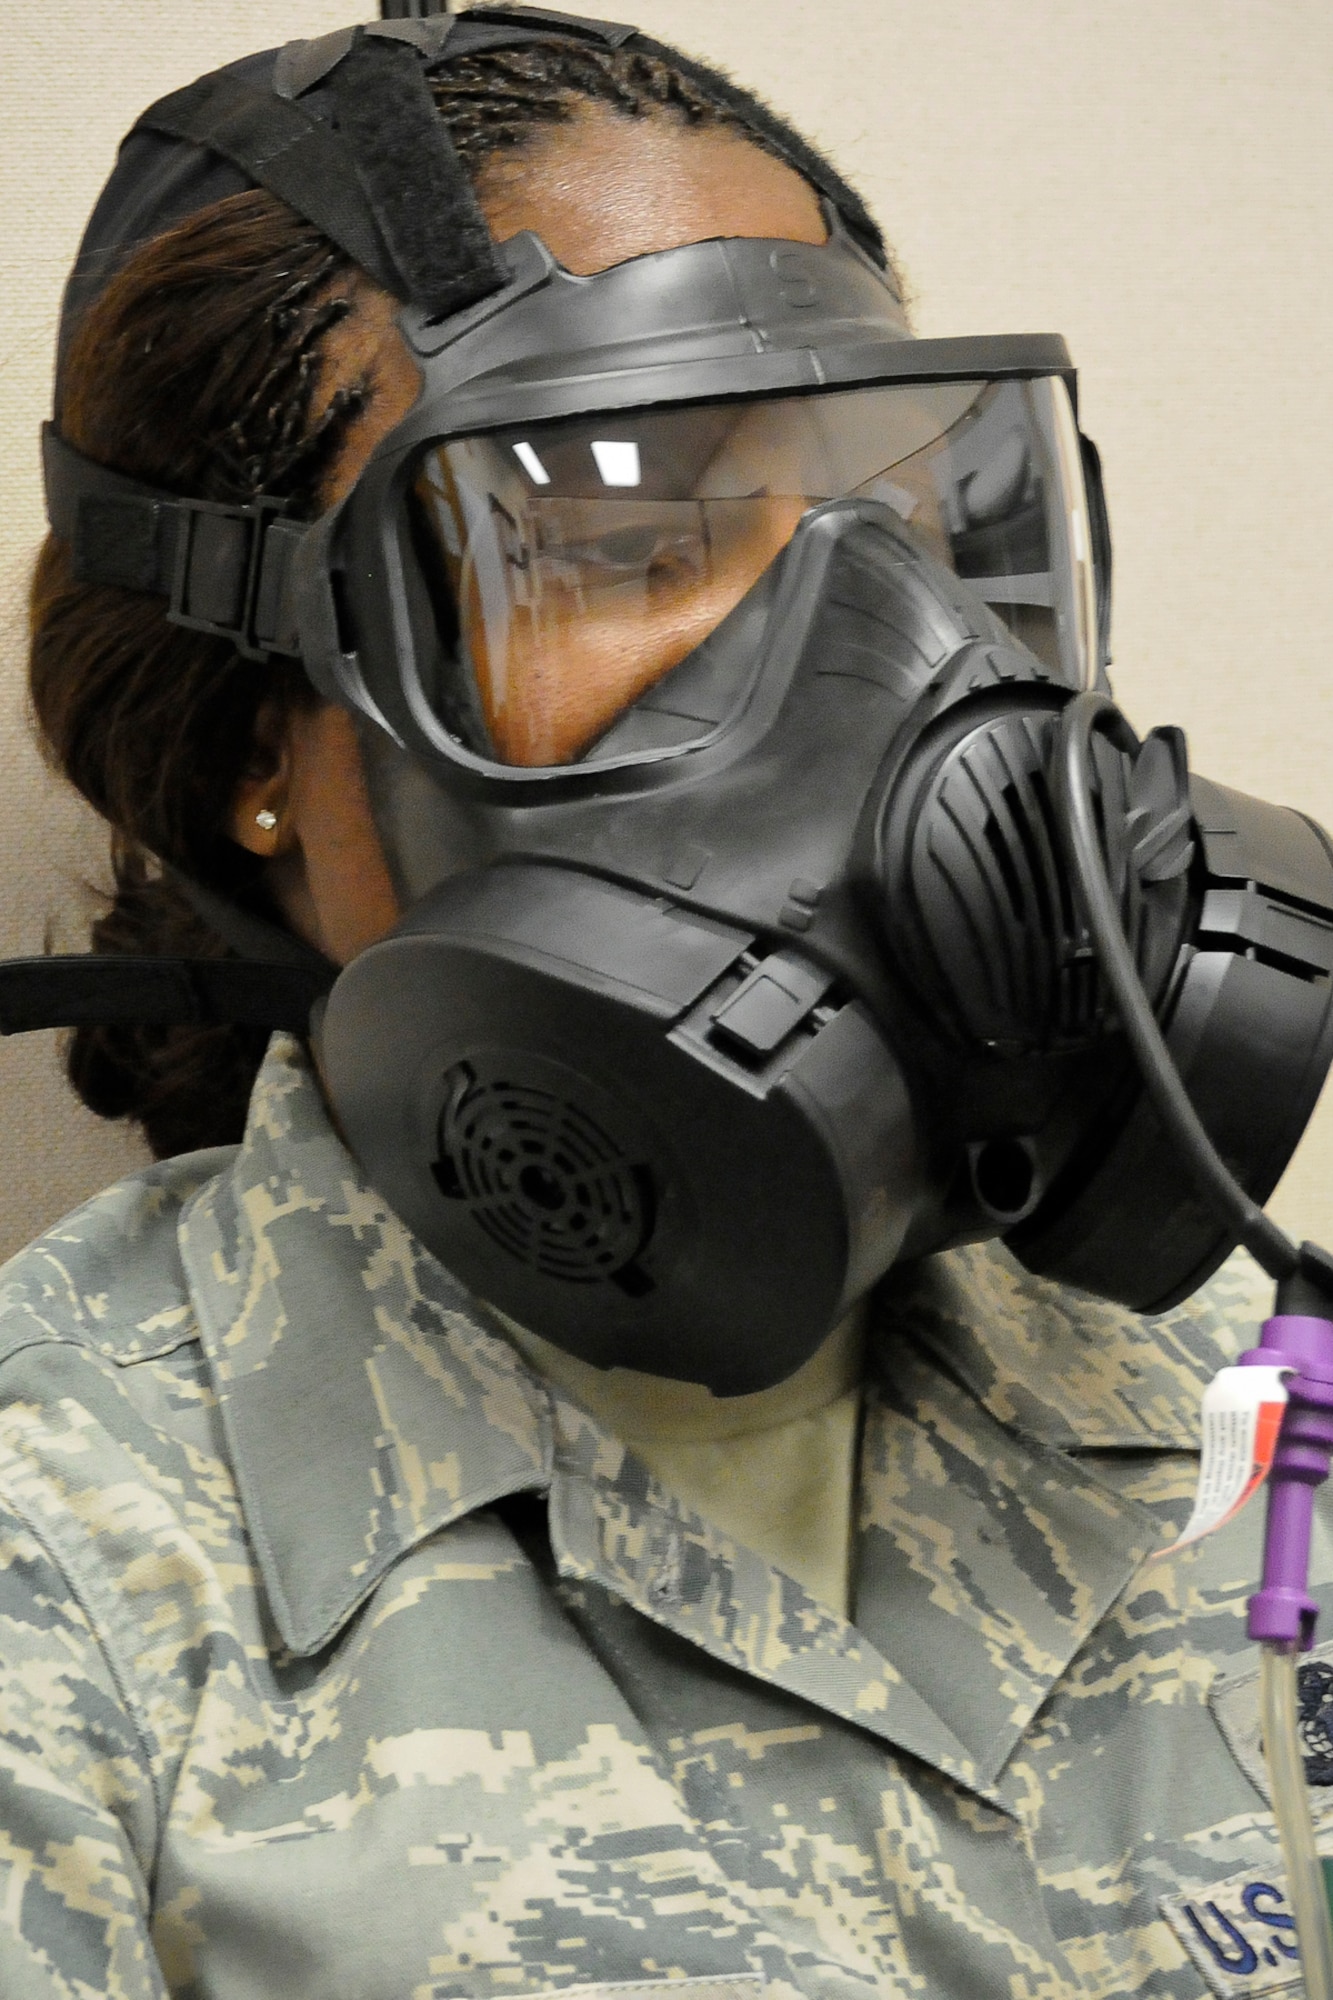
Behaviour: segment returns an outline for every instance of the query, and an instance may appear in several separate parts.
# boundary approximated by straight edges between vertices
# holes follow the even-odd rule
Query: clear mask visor
[[[417,673],[408,697],[441,738],[491,762],[531,768],[597,762],[599,742],[630,705],[663,682],[743,599],[786,547],[806,510],[827,500],[858,495],[887,505],[925,551],[969,582],[1022,642],[1073,687],[1090,685],[1095,665],[1096,602],[1077,431],[1063,381],[1043,378],[1027,381],[926,382],[590,416],[460,438],[427,448],[417,464],[411,494]]]

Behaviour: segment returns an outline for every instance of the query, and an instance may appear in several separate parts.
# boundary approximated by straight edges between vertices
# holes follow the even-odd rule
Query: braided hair
[[[318,509],[322,483],[372,392],[360,379],[322,401],[319,390],[328,333],[353,312],[366,281],[340,249],[273,195],[259,188],[215,201],[134,253],[77,324],[63,369],[62,432],[85,455],[163,488],[233,504],[267,493],[310,515]],[[294,707],[317,700],[296,663],[244,661],[223,639],[168,624],[158,601],[109,586],[74,583],[66,547],[49,537],[37,559],[31,595],[30,693],[42,752],[110,824],[113,892],[91,928],[94,951],[194,956],[227,956],[228,949],[162,871],[163,864],[272,919],[259,861],[226,836],[228,808],[252,754],[261,702]],[[733,130],[793,165],[816,156],[756,100],[698,64],[561,40],[462,55],[431,73],[431,91],[457,153],[475,181],[489,161],[517,157],[543,128],[570,122],[590,103],[627,117]],[[256,1028],[123,1025],[78,1028],[66,1043],[66,1071],[77,1094],[99,1116],[137,1123],[156,1158],[238,1139],[266,1037]]]

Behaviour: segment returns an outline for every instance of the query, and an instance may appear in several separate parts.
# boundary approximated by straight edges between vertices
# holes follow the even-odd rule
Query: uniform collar
[[[967,1748],[979,1780],[996,1782],[1032,1718],[1164,1532],[1156,1518],[1101,1479],[1100,1453],[1197,1450],[1201,1391],[1215,1372],[1251,1343],[1267,1302],[1265,1280],[1248,1258],[1235,1258],[1205,1292],[1152,1321],[1027,1273],[1000,1245],[968,1247],[893,1274],[881,1293],[871,1349],[874,1377],[863,1442],[855,1596],[856,1623],[912,1684],[929,1689],[933,1712]]]
[[[989,1787],[971,1751],[907,1676],[857,1627],[818,1602],[796,1581],[678,1502],[632,1453],[577,1407],[558,1396],[554,1407],[556,1449],[549,1518],[553,1555],[564,1579],[600,1585],[643,1615],[723,1663],[864,1729],[1011,1811],[1011,1805]]]
[[[337,1136],[299,1046],[276,1038],[260,1074],[245,1139],[229,1169],[197,1194],[180,1223],[181,1248],[249,1528],[278,1637],[296,1655],[320,1651],[399,1557],[439,1528],[514,1491],[550,1489],[553,1552],[566,1578],[594,1581],[709,1654],[866,1729],[1004,1806],[996,1781],[1029,1719],[1160,1534],[1153,1519],[1061,1448],[1072,1445],[1177,1448],[1194,1440],[1199,1389],[1219,1357],[1249,1335],[1204,1307],[1151,1325],[1031,1279],[995,1250],[958,1252],[893,1280],[879,1321],[863,1461],[856,1625],[828,1613],[795,1582],[687,1511],[595,1420],[531,1376],[491,1318],[373,1195]]]
[[[488,1329],[484,1310],[413,1237],[370,1189],[334,1130],[307,1060],[292,1037],[275,1037],[258,1077],[243,1141],[228,1171],[205,1187],[184,1212],[179,1230],[182,1254],[250,1532],[277,1632],[290,1652],[305,1656],[325,1646],[395,1560],[431,1532],[505,1494],[549,1482],[551,1457],[549,1403],[505,1340]]]
[[[931,1353],[997,1421],[1030,1439],[1061,1450],[1198,1450],[1201,1393],[1214,1374],[1255,1341],[1259,1323],[1271,1310],[1271,1285],[1245,1253],[1237,1253],[1206,1288],[1169,1312],[1150,1318],[1028,1273],[1000,1244],[971,1245],[890,1273],[880,1292],[874,1344],[877,1369],[892,1378],[894,1355],[905,1339]]]

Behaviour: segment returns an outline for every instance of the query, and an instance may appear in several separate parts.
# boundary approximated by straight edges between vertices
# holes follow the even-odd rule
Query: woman
[[[1145,1573],[1141,1560],[1188,1508],[1200,1386],[1246,1338],[1257,1302],[1234,1275],[1157,1325],[1040,1282],[989,1250],[958,1252],[894,1280],[871,1329],[854,1314],[786,1382],[747,1397],[586,1367],[473,1299],[365,1184],[296,1038],[135,1030],[79,1034],[70,1075],[95,1110],[139,1119],[162,1162],[72,1216],[5,1273],[0,1851],[7,1873],[0,1955],[4,1993],[427,1995],[627,1991],[707,1994],[1201,1994],[1215,1978],[1285,1973],[1290,1936],[1253,1757],[1239,1606],[1256,1570],[1246,1531]],[[159,863],[344,965],[394,927],[402,901],[367,786],[365,733],[300,675],[164,621],[160,600],[72,579],[68,549],[48,542],[34,583],[33,699],[51,757],[112,824],[119,894],[97,933],[102,949],[221,951]],[[264,491],[306,515],[337,502],[418,393],[388,294],[269,193],[240,191],[152,234],[80,310],[62,367],[59,430],[85,457],[168,491],[228,503]],[[830,199],[874,241],[853,196],[752,102],[672,55],[544,37],[442,61],[430,88],[497,242],[531,229],[569,272],[589,272],[713,238],[819,244]],[[542,707],[533,677],[491,731],[548,717],[543,756],[573,754],[621,706]],[[740,597],[794,524],[749,548],[729,595]]]

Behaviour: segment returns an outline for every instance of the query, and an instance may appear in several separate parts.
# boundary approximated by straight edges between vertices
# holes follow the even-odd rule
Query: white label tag
[[[1234,1517],[1264,1482],[1271,1467],[1288,1398],[1281,1367],[1258,1365],[1223,1368],[1206,1388],[1202,1401],[1202,1454],[1194,1507],[1184,1531],[1172,1544],[1154,1553],[1153,1560],[1167,1556],[1212,1532]]]

